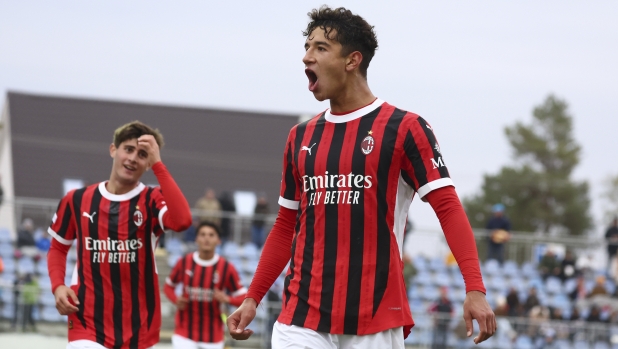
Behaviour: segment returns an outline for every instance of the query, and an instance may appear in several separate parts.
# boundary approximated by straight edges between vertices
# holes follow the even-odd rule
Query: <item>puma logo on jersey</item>
[[[91,215],[86,212],[83,212],[83,216],[89,218],[90,222],[93,223],[93,218],[96,214],[96,211]]]
[[[309,155],[313,155],[311,153],[313,146],[317,145],[316,144],[315,142],[314,144],[310,146],[312,147],[303,146],[301,147],[301,151],[308,151]]]
[[[185,272],[189,277],[193,277],[193,272],[190,270],[186,270]]]

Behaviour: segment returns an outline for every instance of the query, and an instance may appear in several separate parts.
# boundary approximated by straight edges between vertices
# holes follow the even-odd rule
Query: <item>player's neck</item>
[[[369,88],[365,79],[358,79],[341,90],[337,96],[330,98],[330,109],[333,114],[346,114],[352,111],[359,109],[372,103],[376,98]]]
[[[200,250],[202,251],[198,251],[198,257],[202,260],[210,260],[215,257],[215,252],[214,250],[210,251],[206,251]]]
[[[133,183],[123,183],[117,180],[112,176],[106,184],[106,188],[109,193],[116,195],[120,195],[128,193],[139,185],[139,182]]]

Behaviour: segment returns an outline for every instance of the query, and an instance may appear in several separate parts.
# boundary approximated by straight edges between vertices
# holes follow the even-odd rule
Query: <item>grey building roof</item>
[[[15,197],[60,198],[62,194],[62,183],[65,178],[77,178],[89,183],[95,183],[109,178],[112,160],[109,153],[113,132],[120,125],[135,120],[139,120],[159,129],[164,135],[166,145],[162,150],[162,158],[192,206],[203,194],[206,187],[211,187],[220,192],[224,190],[247,190],[266,193],[273,208],[278,198],[283,150],[289,130],[298,122],[298,116],[266,113],[157,105],[100,100],[48,96],[9,92],[8,97],[11,132]],[[142,182],[148,184],[157,182],[151,172],[147,172]]]

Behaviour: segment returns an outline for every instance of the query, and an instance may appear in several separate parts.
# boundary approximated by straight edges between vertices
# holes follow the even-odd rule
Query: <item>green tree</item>
[[[479,194],[464,199],[464,205],[472,226],[480,228],[484,227],[490,216],[492,204],[503,203],[506,207],[506,212],[512,223],[513,230],[571,235],[582,235],[592,227],[592,219],[589,213],[590,202],[588,193],[589,189],[588,183],[575,181],[570,177],[574,169],[579,164],[581,148],[574,139],[572,132],[572,117],[568,114],[566,102],[551,95],[541,104],[533,109],[533,121],[529,124],[518,122],[513,126],[505,128],[505,134],[513,150],[514,163],[510,166],[505,166],[496,175],[486,174]]]

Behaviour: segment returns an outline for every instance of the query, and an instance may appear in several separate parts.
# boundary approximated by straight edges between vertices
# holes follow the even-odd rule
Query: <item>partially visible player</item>
[[[407,213],[413,197],[417,195],[432,206],[443,228],[445,236],[464,277],[467,293],[463,308],[469,337],[472,333],[472,320],[477,319],[481,333],[473,340],[477,344],[492,336],[496,326],[495,317],[486,300],[474,236],[447,169],[432,127],[419,116],[391,105],[373,95],[367,83],[367,69],[377,47],[377,39],[373,27],[361,17],[344,8],[331,9],[325,6],[309,12],[310,20],[306,30],[304,65],[309,89],[318,101],[329,100],[331,108],[292,128],[285,146],[278,217],[264,247],[257,270],[244,302],[228,319],[230,334],[237,339],[247,339],[253,332],[245,327],[254,319],[257,305],[289,261],[290,265],[285,279],[282,310],[273,330],[272,347],[276,349],[327,348],[351,349],[404,348],[404,339],[413,325],[402,273],[402,243]],[[405,69],[405,57],[401,63]]]
[[[196,239],[197,251],[186,255],[177,262],[170,275],[166,280],[164,291],[169,300],[177,306],[178,310],[175,317],[175,329],[172,341],[174,349],[224,349],[224,320],[222,316],[221,306],[225,304],[239,306],[244,299],[247,289],[240,284],[238,273],[232,264],[216,253],[217,246],[221,243],[219,227],[209,222],[202,222],[197,229]],[[182,295],[177,296],[174,291],[177,284],[182,284]]]
[[[160,298],[154,252],[159,238],[165,229],[180,231],[187,229],[192,223],[190,209],[187,201],[165,166],[161,161],[160,150],[164,142],[160,132],[138,121],[134,121],[118,128],[114,133],[109,152],[113,160],[111,174],[108,180],[80,189],[71,191],[62,198],[48,230],[53,239],[48,256],[48,267],[57,309],[61,315],[68,315],[68,349],[136,348],[140,349],[149,348],[158,343],[161,323]],[[64,285],[67,254],[73,241],[77,241],[77,259],[70,286]],[[143,173],[151,168],[159,181],[160,187],[147,187],[139,181]]]

